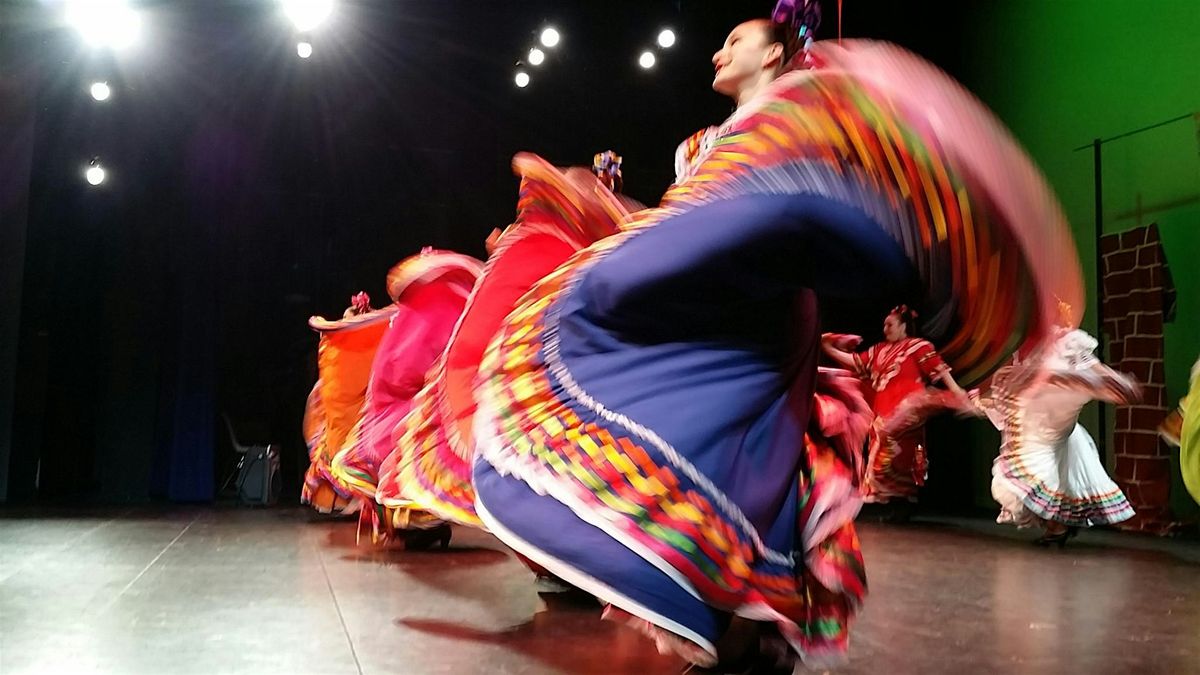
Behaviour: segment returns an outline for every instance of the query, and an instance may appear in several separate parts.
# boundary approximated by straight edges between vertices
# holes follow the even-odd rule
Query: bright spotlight
[[[535,47],[530,50],[527,57],[527,61],[530,65],[537,66],[542,64],[545,59],[545,53],[540,49]]]
[[[106,175],[105,170],[100,166],[98,162],[94,161],[85,171],[85,177],[88,183],[93,186],[97,186],[104,182]]]
[[[303,32],[311,31],[324,21],[330,14],[333,8],[333,0],[281,0],[282,7],[285,14],[293,23],[298,31]]]
[[[548,48],[552,48],[558,45],[561,39],[560,33],[554,27],[547,27],[541,32],[540,41],[542,45]]]
[[[65,15],[66,21],[78,31],[86,43],[93,47],[104,47],[119,49],[132,45],[137,39],[140,32],[141,16],[128,5],[127,0],[69,0]]]
[[[664,29],[658,34],[657,41],[658,45],[664,49],[672,47],[676,41],[676,35],[671,29]]]
[[[656,62],[656,58],[654,53],[648,50],[643,52],[639,57],[638,62],[643,69],[648,69],[653,68]]]
[[[514,77],[514,81],[517,87],[524,88],[530,84],[531,79],[528,73],[519,70]]]
[[[90,87],[90,93],[94,100],[99,101],[105,101],[110,97],[111,93],[109,85],[105,82],[94,82]]]
[[[296,50],[299,57],[305,59],[309,58],[313,52],[312,44],[306,41],[297,42]]]

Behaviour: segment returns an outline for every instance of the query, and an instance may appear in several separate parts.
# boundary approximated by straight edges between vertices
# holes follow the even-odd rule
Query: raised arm
[[[1047,374],[1047,384],[1089,394],[1095,399],[1116,404],[1128,404],[1141,398],[1140,386],[1134,379],[1126,374],[1117,372],[1102,363],[1097,362],[1090,367],[1076,370],[1057,370]]]
[[[861,342],[861,337],[857,336],[831,333],[824,333],[821,344],[823,352],[842,368],[855,372],[860,370],[853,351]]]

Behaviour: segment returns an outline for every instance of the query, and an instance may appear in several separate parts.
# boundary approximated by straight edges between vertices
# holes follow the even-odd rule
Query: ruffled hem
[[[861,444],[870,420],[869,409],[859,393],[856,379],[844,371],[820,370],[809,432],[805,440],[806,469],[801,471],[797,550],[788,554],[767,549],[755,532],[741,533],[739,526],[714,513],[707,513],[695,531],[718,530],[737,541],[725,560],[709,560],[719,567],[723,583],[719,589],[709,576],[701,575],[670,546],[640,528],[637,522],[621,517],[621,510],[592,495],[589,489],[548,470],[539,460],[508,447],[492,430],[499,417],[486,396],[480,401],[475,430],[481,457],[499,473],[519,479],[539,495],[548,496],[568,507],[580,520],[599,529],[669,577],[684,590],[711,605],[750,619],[774,622],[796,655],[809,667],[831,667],[845,662],[849,622],[865,596],[865,576],[853,522],[861,506],[858,482]],[[477,499],[476,510],[490,530],[505,543],[568,582],[676,636],[682,636],[715,657],[715,649],[685,628],[648,610],[579,569],[562,562],[510,532]],[[644,494],[637,503],[641,508],[663,513],[665,518],[647,517],[662,527],[671,527],[666,514],[680,508],[675,502]],[[567,405],[560,402],[541,405],[539,411],[550,419],[557,417],[544,406],[558,407],[560,416],[567,414]],[[624,460],[645,467],[648,457],[628,458],[633,447],[622,442]],[[575,420],[575,430],[610,422]],[[710,551],[711,543],[701,539],[694,546]],[[597,476],[608,470],[594,467]],[[678,529],[675,536],[688,536]]]
[[[1075,527],[1087,527],[1120,523],[1133,517],[1136,513],[1122,492],[1117,488],[1105,493],[1077,493],[1070,495],[1051,489],[1043,482],[1031,482],[1017,477],[1009,470],[994,476],[992,486],[993,497],[1001,504],[1002,510],[997,522],[1010,523],[1022,528],[1033,526],[1040,520],[1056,522]],[[1004,466],[1001,459],[997,459],[998,466]]]
[[[532,235],[550,235],[577,250],[617,231],[619,223],[628,215],[628,206],[601,185],[590,172],[580,169],[559,170],[538,156],[522,152],[513,159],[513,169],[522,179],[517,222],[504,232],[469,297],[464,311],[435,370],[430,384],[414,398],[414,412],[401,423],[396,452],[401,453],[390,481],[377,494],[378,501],[400,511],[412,512],[407,517],[423,523],[433,518],[479,528],[483,525],[474,509],[475,493],[470,476],[475,444],[461,437],[456,421],[460,414],[450,402],[446,384],[448,356],[485,280],[510,249]]]

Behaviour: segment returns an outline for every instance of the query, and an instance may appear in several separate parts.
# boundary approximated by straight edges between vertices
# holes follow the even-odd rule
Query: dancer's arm
[[[1141,395],[1140,385],[1134,379],[1126,374],[1117,372],[1105,365],[1097,363],[1089,368],[1082,370],[1059,370],[1051,372],[1047,378],[1047,383],[1051,385],[1085,392],[1102,401],[1118,404],[1127,404],[1140,399]]]
[[[940,383],[957,398],[964,406],[969,407],[968,395],[952,376],[950,367],[942,359],[930,343],[925,342],[921,349],[917,354],[919,367],[931,383]]]
[[[861,337],[831,333],[822,334],[821,346],[825,354],[841,367],[854,372],[858,372],[860,367],[851,351],[861,343]]]
[[[968,394],[957,382],[952,375],[949,368],[945,368],[934,380],[942,383],[947,389],[958,397],[964,400],[968,400]]]

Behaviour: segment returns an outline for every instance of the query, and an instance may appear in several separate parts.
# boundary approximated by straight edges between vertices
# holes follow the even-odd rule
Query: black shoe
[[[1045,547],[1056,546],[1061,549],[1065,547],[1066,543],[1071,539],[1077,536],[1079,528],[1072,526],[1060,533],[1054,534],[1045,534],[1032,542],[1033,544],[1040,547]]]
[[[448,548],[452,534],[452,529],[447,523],[434,528],[426,529],[404,530],[401,535],[404,542],[405,550],[428,550],[436,544],[443,550]]]
[[[906,524],[910,522],[916,510],[916,503],[904,499],[891,500],[887,505],[889,509],[884,517],[883,522],[894,524]]]
[[[723,660],[714,666],[705,668],[691,663],[682,672],[689,675],[715,674],[734,675],[790,675],[794,672],[793,661],[788,644],[770,624],[759,624],[759,636],[739,657]]]

